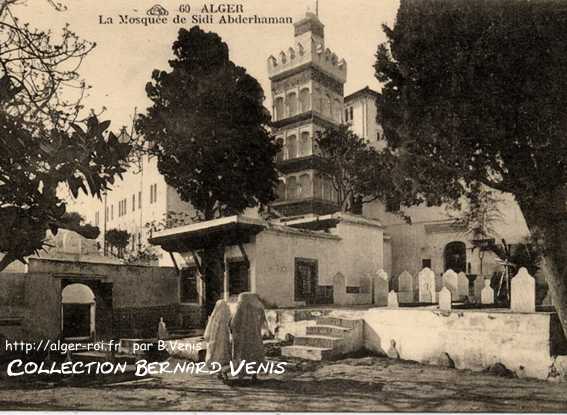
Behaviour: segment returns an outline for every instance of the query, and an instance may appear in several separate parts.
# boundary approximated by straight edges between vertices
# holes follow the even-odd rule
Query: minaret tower
[[[336,194],[329,177],[325,175],[314,138],[318,132],[342,122],[344,88],[347,72],[347,66],[344,59],[340,59],[325,45],[324,26],[315,14],[307,12],[304,18],[294,24],[294,41],[293,45],[268,58],[268,72],[271,83],[273,103],[273,132],[283,148],[278,157],[277,166],[282,175],[278,192],[278,200],[271,205],[286,217],[306,216],[311,214],[320,215],[337,211]]]

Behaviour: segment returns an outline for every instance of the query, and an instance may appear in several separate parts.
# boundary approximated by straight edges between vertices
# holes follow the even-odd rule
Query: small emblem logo
[[[168,10],[164,7],[158,4],[154,5],[154,6],[147,10],[146,14],[150,16],[165,16],[169,15],[169,14]]]

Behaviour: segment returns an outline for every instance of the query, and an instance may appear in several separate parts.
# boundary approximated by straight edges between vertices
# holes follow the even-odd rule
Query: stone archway
[[[464,242],[458,241],[454,241],[449,243],[445,246],[444,253],[444,263],[445,265],[444,270],[446,271],[450,269],[457,273],[462,272],[466,272],[466,246]]]
[[[73,283],[64,287],[61,294],[62,326],[62,337],[65,339],[94,339],[96,335],[96,300],[95,295],[89,286],[81,283]]]

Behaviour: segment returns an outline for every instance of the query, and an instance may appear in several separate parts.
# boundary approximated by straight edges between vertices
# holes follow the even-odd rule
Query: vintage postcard
[[[567,412],[567,29],[567,3],[557,0],[230,0],[0,0],[0,410],[331,412]]]

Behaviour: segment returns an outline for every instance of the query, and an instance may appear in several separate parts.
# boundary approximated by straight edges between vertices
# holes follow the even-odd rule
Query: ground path
[[[368,357],[323,363],[305,363],[289,369],[285,374],[261,377],[257,384],[251,385],[245,381],[231,385],[222,384],[215,376],[178,374],[131,381],[76,386],[35,382],[17,383],[4,379],[0,382],[0,410],[23,409],[130,410],[138,410],[295,411],[545,411],[567,411],[567,383],[557,384],[529,379],[509,379],[486,374],[391,360],[386,358]]]

